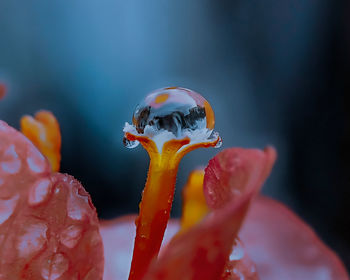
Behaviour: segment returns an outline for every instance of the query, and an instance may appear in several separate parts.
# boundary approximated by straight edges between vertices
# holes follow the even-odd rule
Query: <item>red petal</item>
[[[267,147],[264,151],[256,149],[250,149],[236,148],[226,149],[210,160],[205,172],[204,183],[204,191],[209,207],[216,209],[223,207],[227,202],[234,203],[242,198],[240,197],[245,193],[252,191],[257,192],[260,188],[267,177],[270,173],[273,165],[276,159],[276,153],[275,149],[271,147]]]
[[[102,279],[103,267],[103,247],[101,237],[99,233],[96,211],[91,202],[90,198],[81,185],[73,177],[57,173],[52,174],[48,162],[33,145],[30,141],[17,131],[0,121],[0,273],[1,279],[92,279]]]
[[[332,279],[343,280],[350,279],[340,259],[318,238],[313,230],[292,212],[282,204],[270,199],[264,197],[260,197],[253,202],[241,231],[240,236],[250,256],[255,263],[261,280],[278,280],[282,279],[287,280],[303,279],[314,280],[330,280]]]
[[[243,279],[256,280],[260,279],[257,273],[255,264],[250,258],[247,253],[245,248],[240,240],[237,238],[228,262],[226,263],[224,271],[221,276],[221,280],[239,280]]]
[[[128,278],[132,256],[132,250],[134,242],[136,230],[135,222],[136,214],[119,218],[112,221],[102,221],[100,227],[100,231],[103,239],[105,259],[104,280],[124,280]],[[167,243],[179,229],[178,221],[170,220],[164,236],[163,244]]]
[[[204,191],[209,205],[215,210],[197,226],[172,240],[166,248],[163,256],[151,266],[147,279],[194,279],[209,280],[220,279],[242,221],[251,200],[257,192],[271,170],[276,154],[273,148],[268,148],[264,151],[241,149],[227,149],[220,153],[209,162],[204,181]]]

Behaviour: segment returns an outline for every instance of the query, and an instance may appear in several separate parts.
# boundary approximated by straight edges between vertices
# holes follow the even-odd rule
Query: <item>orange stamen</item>
[[[47,111],[39,111],[34,118],[26,115],[22,117],[20,123],[22,132],[26,137],[30,139],[35,146],[41,151],[41,153],[47,157],[49,161],[54,172],[59,171],[60,165],[61,155],[60,151],[61,147],[61,135],[59,125],[57,120],[51,112]]]
[[[136,221],[136,234],[132,261],[129,280],[137,280],[142,279],[148,268],[152,260],[157,257],[160,249],[166,227],[169,219],[174,193],[177,172],[179,163],[184,155],[195,148],[214,146],[218,143],[219,138],[212,142],[200,143],[189,145],[181,149],[185,145],[190,143],[190,138],[168,140],[164,145],[160,154],[154,141],[147,137],[134,135],[127,132],[124,136],[131,141],[138,140],[147,151],[150,157],[150,163],[147,180],[140,205],[140,211],[139,216]]]
[[[203,191],[204,169],[198,169],[193,171],[192,171],[184,188],[182,193],[183,199],[183,208],[181,220],[181,228],[179,233],[186,231],[190,228],[195,225],[202,220],[204,216],[206,216],[209,211],[205,198]]]

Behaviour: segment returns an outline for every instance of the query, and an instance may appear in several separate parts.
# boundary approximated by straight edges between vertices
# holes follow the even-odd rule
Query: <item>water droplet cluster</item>
[[[57,173],[52,173],[48,162],[33,145],[30,141],[17,131],[0,121],[0,274],[0,278],[9,279],[88,279],[88,275],[93,275],[98,280],[102,280],[103,262],[103,249],[96,212],[87,194],[79,182],[70,176]]]

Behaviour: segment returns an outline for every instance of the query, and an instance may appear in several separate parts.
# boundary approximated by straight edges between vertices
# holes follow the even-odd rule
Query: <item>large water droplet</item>
[[[163,88],[150,93],[137,107],[133,115],[133,123],[138,133],[143,134],[146,126],[150,127],[156,132],[163,129],[173,133],[177,137],[181,137],[184,131],[187,130],[192,131],[200,129],[205,129],[212,131],[215,124],[215,120],[213,111],[209,103],[199,94],[188,89],[176,87],[169,88]]]
[[[128,140],[125,136],[123,139],[123,144],[125,147],[130,149],[135,148],[139,145],[139,141],[132,141]]]

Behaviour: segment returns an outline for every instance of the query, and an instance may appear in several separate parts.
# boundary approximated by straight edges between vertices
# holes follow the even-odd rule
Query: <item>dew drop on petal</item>
[[[28,196],[28,204],[31,206],[35,206],[40,204],[46,200],[48,198],[49,192],[51,188],[51,181],[48,179],[42,179],[34,183],[34,185],[30,188]]]
[[[199,94],[188,89],[177,87],[167,87],[151,92],[136,108],[133,115],[133,123],[138,133],[143,134],[146,127],[151,128],[155,133],[161,130],[165,130],[171,132],[177,137],[183,136],[185,131],[206,130],[211,131],[214,129],[215,121],[214,113],[209,103]]]
[[[55,280],[59,278],[68,270],[69,266],[69,262],[68,259],[62,254],[58,253],[54,255],[44,263],[41,274],[44,279],[47,280]]]
[[[135,140],[137,141],[132,141],[128,140],[125,136],[123,139],[123,144],[125,147],[130,149],[135,148],[139,145],[139,141]]]
[[[45,171],[46,166],[46,162],[44,156],[38,151],[32,147],[30,147],[28,152],[27,163],[31,171],[35,173],[41,173]]]
[[[17,195],[9,199],[0,199],[0,225],[7,221],[13,213],[17,204],[19,196],[20,195]]]
[[[20,170],[21,166],[21,161],[16,152],[15,147],[12,143],[5,151],[3,156],[4,160],[1,164],[2,169],[5,173],[14,174],[18,172]]]
[[[24,257],[25,258],[34,255],[43,248],[43,247],[47,240],[46,235],[47,227],[45,224],[41,223],[36,223],[38,224],[32,224],[26,227],[24,232],[18,239],[17,249],[19,253],[20,257]]]
[[[236,239],[236,243],[234,247],[233,248],[232,252],[229,257],[230,261],[236,261],[240,260],[244,257],[245,251],[244,253],[244,248],[240,240]]]
[[[70,225],[70,226],[63,230],[60,235],[60,242],[65,246],[69,248],[74,248],[77,244],[82,236],[82,229],[80,226],[76,225]]]

